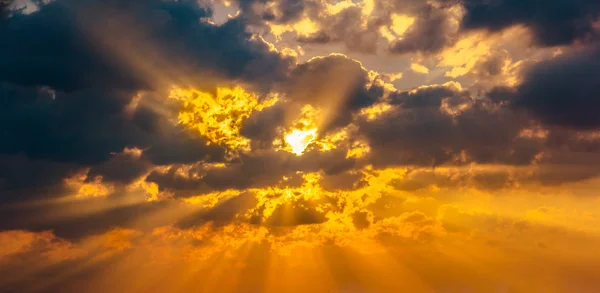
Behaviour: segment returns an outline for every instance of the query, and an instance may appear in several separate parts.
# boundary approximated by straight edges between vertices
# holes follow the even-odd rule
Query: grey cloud
[[[473,100],[469,95],[450,87],[420,88],[411,93],[397,93],[392,101],[401,105],[371,121],[363,121],[359,123],[362,132],[371,143],[374,163],[380,165],[399,164],[436,166],[442,164],[460,164],[465,162],[462,158],[463,151],[467,156],[466,160],[484,164],[498,163],[517,164],[528,164],[541,149],[544,141],[520,137],[520,131],[530,124],[530,119],[513,111],[507,107],[497,107],[483,99]],[[441,105],[443,100],[450,109],[445,110]],[[459,106],[466,107],[462,110],[451,110]]]
[[[463,20],[463,27],[469,29],[487,29],[491,31],[498,31],[514,25],[525,25],[531,29],[538,44],[545,46],[567,45],[578,41],[583,42],[595,37],[598,33],[594,27],[594,21],[598,20],[600,12],[600,4],[594,0],[553,0],[540,2],[535,0],[501,0],[495,1],[473,0],[462,0],[466,11]]]
[[[517,88],[514,97],[511,101],[515,107],[527,110],[542,122],[549,125],[555,125],[578,129],[594,129],[600,126],[600,118],[596,111],[600,106],[600,98],[598,94],[600,87],[597,77],[600,73],[600,50],[598,46],[592,46],[559,56],[552,60],[544,61],[533,66],[526,72],[522,82]]]
[[[444,48],[454,43],[457,39],[457,29],[454,24],[449,12],[444,9],[436,8],[428,4],[417,11],[415,23],[408,29],[401,40],[397,40],[391,43],[389,49],[391,53],[401,54],[419,52],[430,54],[439,52]]]

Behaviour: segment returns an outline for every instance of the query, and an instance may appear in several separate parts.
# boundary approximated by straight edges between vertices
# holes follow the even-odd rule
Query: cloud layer
[[[446,1],[294,1],[97,0],[0,1],[0,292],[395,292],[594,292],[597,288],[599,227],[597,186],[600,173],[599,64],[600,5],[593,1]]]

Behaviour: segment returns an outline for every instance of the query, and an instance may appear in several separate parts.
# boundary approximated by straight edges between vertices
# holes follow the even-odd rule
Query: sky
[[[399,292],[464,293],[594,293],[600,290],[600,2],[593,0],[0,0],[0,293],[142,292],[197,293],[394,293]]]

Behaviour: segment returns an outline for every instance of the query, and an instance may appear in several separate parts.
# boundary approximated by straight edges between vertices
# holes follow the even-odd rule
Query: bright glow
[[[88,177],[88,171],[86,170],[64,180],[65,185],[71,189],[76,191],[74,195],[78,198],[101,197],[105,197],[114,192],[114,187],[110,184],[104,184],[102,176],[97,176],[93,178],[88,183],[86,180]]]
[[[380,33],[389,43],[398,39],[402,39],[406,32],[411,28],[414,23],[416,19],[414,17],[406,16],[407,15],[392,14],[391,19],[392,23],[388,26],[382,26],[378,29]]]
[[[239,87],[235,88],[217,88],[216,94],[213,94],[193,89],[176,89],[172,90],[170,97],[179,101],[182,105],[179,115],[180,123],[196,131],[210,142],[226,146],[234,150],[248,150],[249,146],[249,140],[241,135],[239,132],[244,120],[248,118],[252,112],[259,111],[274,104],[278,99],[274,97],[261,102],[256,95],[250,93]]]
[[[327,4],[326,8],[328,13],[328,14],[333,15],[337,14],[351,7],[356,7],[357,5],[351,1],[345,0],[346,1],[341,1],[337,2],[334,4]]]
[[[402,37],[414,23],[416,19],[412,17],[405,15],[393,14],[392,17],[392,24],[391,29],[398,37]]]
[[[319,109],[315,108],[310,105],[304,105],[301,110],[300,117],[294,122],[293,126],[289,131],[285,132],[283,138],[285,145],[283,149],[300,156],[310,144],[316,141],[318,136],[317,119],[320,113]]]
[[[367,143],[360,141],[356,141],[350,146],[352,147],[348,149],[346,157],[349,158],[361,158],[365,156],[366,154],[370,152],[370,147]]]
[[[381,115],[387,112],[392,109],[392,106],[386,103],[379,103],[374,105],[367,108],[362,109],[360,113],[362,117],[363,115],[368,121],[372,121],[376,119]]]
[[[426,67],[420,64],[416,63],[412,63],[411,66],[411,68],[414,72],[422,74],[427,74],[429,73],[429,69]]]
[[[317,129],[303,130],[295,129],[290,133],[285,136],[285,141],[291,148],[291,152],[297,155],[301,155],[308,146],[316,139],[317,133]]]
[[[271,33],[278,39],[280,39],[282,34],[288,32],[295,32],[299,36],[309,36],[319,31],[319,25],[307,17],[293,24],[287,24],[285,25],[268,23]]]

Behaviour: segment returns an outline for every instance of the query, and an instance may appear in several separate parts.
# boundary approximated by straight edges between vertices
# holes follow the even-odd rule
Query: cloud
[[[210,10],[202,7],[195,1],[164,2],[160,1],[141,1],[120,6],[117,14],[113,9],[124,3],[118,1],[73,3],[59,0],[40,4],[38,10],[28,14],[13,12],[11,17],[5,17],[0,28],[0,40],[4,45],[0,50],[0,93],[2,108],[2,140],[0,152],[8,156],[7,160],[20,160],[17,156],[25,155],[28,159],[46,161],[50,164],[63,164],[65,169],[60,172],[49,170],[43,174],[54,179],[42,180],[46,184],[60,185],[58,177],[92,166],[92,175],[100,175],[108,180],[130,181],[147,169],[149,163],[156,164],[190,163],[202,160],[221,160],[225,152],[217,146],[207,146],[204,139],[172,123],[173,112],[156,107],[155,103],[164,103],[165,97],[140,96],[140,91],[162,88],[164,83],[155,81],[155,70],[130,57],[129,52],[122,52],[133,43],[141,47],[153,44],[172,60],[154,60],[163,65],[176,66],[182,59],[200,75],[214,70],[224,77],[245,80],[267,86],[286,74],[272,70],[278,68],[285,71],[290,61],[271,51],[265,42],[252,38],[240,20],[232,20],[220,26],[213,25],[199,19],[210,15]],[[135,19],[136,25],[121,28],[132,33],[130,41],[120,38],[102,39],[104,30],[115,24],[131,24]],[[129,159],[119,165],[118,161],[125,158],[116,155],[128,147],[142,150],[141,159]],[[3,177],[3,189],[15,189],[20,179],[8,174]],[[106,13],[113,13],[115,23],[111,22],[101,25],[93,20]],[[137,58],[149,58],[150,50],[142,49]],[[95,10],[93,17],[86,18],[91,9]],[[162,18],[150,17],[157,14],[167,16]],[[214,48],[215,42],[224,42]],[[231,48],[226,52],[218,48]]]
[[[24,85],[38,85],[70,91],[85,87],[96,87],[109,86],[113,88],[137,89],[156,85],[157,78],[176,68],[181,72],[191,70],[188,74],[198,74],[198,68],[203,68],[204,73],[216,73],[221,76],[242,79],[252,82],[268,82],[277,78],[290,64],[288,60],[271,51],[266,44],[258,40],[250,40],[251,34],[247,33],[242,19],[232,19],[218,27],[200,19],[211,15],[211,10],[202,7],[195,1],[164,2],[157,0],[132,2],[124,6],[118,1],[88,1],[75,4],[68,1],[57,0],[44,4],[33,14],[12,16],[0,31],[0,38],[4,44],[0,50],[2,69],[0,76],[3,80]],[[129,39],[109,35],[109,31],[118,27],[130,33]],[[104,14],[113,14],[111,22],[97,22]],[[230,48],[226,51],[214,50],[211,46],[220,43],[217,47]],[[155,58],[155,66],[143,58]],[[219,38],[223,34],[230,35],[227,39]],[[108,50],[113,54],[105,54],[101,50]],[[138,50],[134,56],[132,51],[137,46]],[[31,61],[31,55],[37,58]],[[162,69],[164,73],[155,72]]]
[[[444,1],[426,2],[409,0],[403,1],[368,1],[355,3],[344,1],[331,4],[324,1],[310,1],[297,1],[292,4],[288,1],[236,1],[244,18],[249,20],[252,24],[263,28],[275,35],[277,40],[283,40],[285,32],[290,32],[298,43],[324,45],[332,43],[342,43],[348,51],[373,54],[383,51],[399,54],[421,53],[430,54],[436,53],[455,42],[459,32],[460,6]]]
[[[65,190],[62,185],[62,180],[74,171],[73,170],[78,168],[76,165],[45,160],[33,160],[23,155],[4,155],[0,155],[0,160],[5,168],[0,168],[0,176],[2,184],[0,186],[3,194],[2,201],[7,203],[47,197],[60,196]]]
[[[151,166],[147,161],[140,159],[141,151],[136,149],[133,150],[125,149],[125,151],[114,156],[109,160],[102,164],[94,166],[90,169],[87,175],[88,180],[100,176],[104,181],[111,182],[117,182],[123,184],[129,184],[146,172]]]
[[[223,167],[213,167],[199,165],[191,170],[191,177],[180,176],[176,171],[178,167],[173,167],[166,173],[155,171],[147,178],[152,182],[158,183],[160,187],[173,191],[179,196],[188,196],[212,190],[222,191],[230,189],[264,188],[279,184],[285,176],[289,177],[293,176],[298,172],[314,172],[323,171],[329,174],[335,174],[352,168],[355,162],[353,159],[346,159],[346,150],[334,150],[327,152],[322,152],[315,150],[300,156],[282,151],[271,151],[248,155],[242,155],[237,162],[233,162]]]
[[[411,70],[412,70],[417,73],[423,74],[427,74],[429,73],[429,69],[426,67],[420,64],[416,63],[412,63],[411,66]]]
[[[389,49],[390,53],[402,54],[418,52],[429,54],[439,52],[446,47],[456,42],[458,28],[455,19],[457,17],[455,8],[449,7],[444,7],[440,8],[430,4],[424,4],[414,12],[416,20],[404,34],[401,38],[391,42]]]
[[[593,94],[597,89],[598,48],[593,35],[596,4],[584,1],[533,6],[530,1],[377,1],[327,3],[320,1],[268,1],[200,2],[193,0],[36,1],[36,9],[9,11],[13,2],[0,1],[0,287],[0,291],[36,292],[234,292],[259,289],[269,292],[345,291],[352,292],[539,291],[584,292],[594,283],[598,230],[596,187],[600,173],[600,138]],[[538,46],[562,45],[560,51],[519,45],[526,33],[528,27]],[[223,18],[224,4],[241,10],[218,25],[211,21]],[[349,55],[330,52],[337,41]],[[303,54],[289,53],[303,42]],[[545,36],[550,29],[558,31],[556,36]],[[565,12],[552,6],[565,3]]]
[[[392,185],[399,190],[403,190],[411,192],[432,190],[439,189],[445,189],[476,188],[486,190],[496,190],[504,188],[514,188],[512,177],[512,173],[517,173],[507,167],[499,168],[480,169],[474,168],[470,170],[458,169],[439,169],[435,170],[429,169],[420,169],[412,170],[403,178],[394,180]]]
[[[597,31],[593,23],[599,19],[600,7],[597,1],[589,0],[574,1],[564,0],[558,0],[548,1],[541,5],[537,1],[531,0],[520,1],[516,0],[487,1],[477,0],[464,0],[463,4],[466,10],[462,23],[463,27],[469,29],[485,29],[495,32],[516,25],[524,25],[530,28],[538,44],[545,46],[565,45],[587,40],[596,36]]]
[[[325,17],[318,19],[319,27],[319,31],[315,33],[304,36],[300,36],[296,39],[302,43],[307,43],[324,44],[334,42],[342,42],[349,50],[357,52],[373,53],[377,51],[377,42],[379,38],[376,22],[364,25],[363,14],[363,10],[358,6],[349,6],[337,12],[329,14],[325,13]]]
[[[517,92],[511,102],[518,108],[525,109],[530,112],[545,124],[561,126],[578,129],[593,129],[600,126],[600,121],[594,111],[599,100],[596,94],[599,86],[594,77],[598,74],[598,66],[600,62],[600,49],[595,45],[558,56],[554,59],[539,63],[531,67],[525,74],[522,82],[517,88]]]
[[[372,105],[384,95],[384,88],[371,80],[368,72],[360,63],[341,54],[333,54],[326,57],[317,57],[299,65],[291,71],[289,80],[284,85],[283,92],[287,94],[293,103],[310,104],[324,111],[324,117],[329,121],[321,121],[321,127],[325,130],[346,125],[352,121],[352,114],[356,113],[362,109]],[[332,88],[332,84],[337,85]]]
[[[499,163],[516,164],[529,164],[541,148],[541,142],[534,139],[524,139],[519,136],[520,131],[528,125],[528,119],[512,111],[507,107],[496,108],[493,104],[488,104],[485,100],[473,99],[470,93],[452,83],[442,85],[421,87],[408,92],[398,92],[390,95],[391,103],[398,105],[374,119],[360,122],[360,132],[366,136],[372,149],[371,153],[376,154],[372,161],[379,165],[400,164],[434,166],[442,164],[460,164],[468,162],[475,162],[483,164]]]

